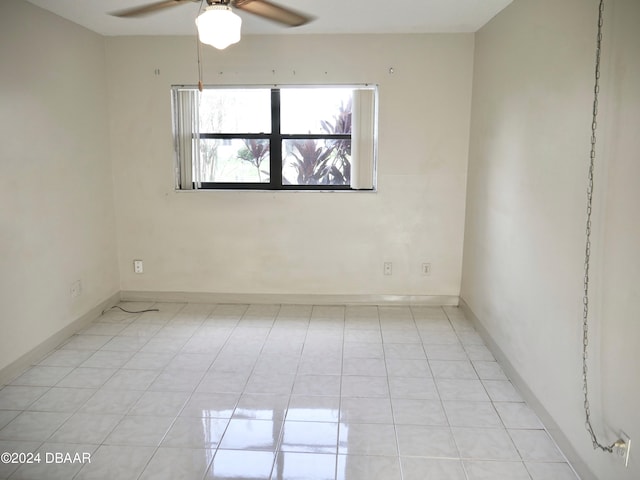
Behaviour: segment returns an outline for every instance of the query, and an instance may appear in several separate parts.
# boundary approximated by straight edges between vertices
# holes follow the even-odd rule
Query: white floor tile
[[[565,462],[564,457],[546,431],[542,430],[509,430],[510,435],[523,460],[531,462]]]
[[[386,359],[426,359],[425,349],[422,344],[414,344],[386,343],[383,345],[384,351],[384,355]]]
[[[123,329],[119,334],[120,336],[129,337],[152,337],[162,329],[162,325],[155,323],[144,321],[145,322],[135,321]]]
[[[439,379],[460,379],[473,380],[478,379],[476,372],[470,361],[435,360],[429,360],[429,365],[433,374],[433,377]]]
[[[396,425],[414,425],[445,426],[449,424],[440,400],[407,399],[403,398],[392,398],[391,400],[395,422]]]
[[[300,375],[295,378],[293,389],[293,394],[296,395],[319,396],[333,396],[340,395],[341,381],[341,377],[338,375]]]
[[[465,461],[464,464],[467,474],[469,480],[531,480],[522,462],[482,461]]]
[[[273,479],[284,480],[333,480],[335,477],[336,463],[336,456],[328,454],[321,454],[290,452],[282,452],[277,455],[272,477]]]
[[[226,419],[178,417],[170,428],[160,446],[172,447],[203,448],[207,449],[216,447],[220,441],[229,421]]]
[[[458,427],[502,427],[503,425],[500,418],[491,402],[477,402],[455,401],[444,401],[443,405],[450,425]]]
[[[126,414],[130,409],[143,394],[143,391],[131,391],[111,390],[99,389],[78,411],[82,413],[105,414]]]
[[[284,424],[280,450],[284,452],[328,453],[337,453],[338,423],[286,421]]]
[[[190,396],[188,392],[166,392],[146,391],[131,408],[127,413],[136,416],[145,416],[174,417],[179,414]]]
[[[467,354],[472,361],[495,361],[495,359],[487,347],[483,345],[464,345],[464,348]]]
[[[86,335],[101,335],[114,336],[118,334],[127,326],[123,324],[105,323],[96,322],[82,330],[79,333]]]
[[[347,397],[389,397],[389,386],[385,377],[369,376],[342,376],[342,382],[341,395]]]
[[[99,368],[121,368],[130,360],[133,354],[132,352],[111,351],[99,350],[91,355],[88,359],[83,362],[80,366],[84,367]]]
[[[148,387],[149,390],[153,391],[170,392],[168,391],[179,392],[186,392],[190,393],[194,391],[200,383],[204,376],[204,371],[176,370],[165,370],[156,377]]]
[[[48,391],[49,387],[12,386],[5,386],[0,391],[0,409],[11,410],[9,409],[21,410],[25,409]]]
[[[233,413],[233,418],[239,418],[251,420],[267,420],[281,423],[284,419],[286,412],[289,399],[289,395],[267,394],[260,394],[246,393],[241,395]]]
[[[22,412],[18,410],[0,410],[0,429],[1,429],[5,426],[12,420]]]
[[[49,441],[59,443],[80,443],[101,444],[121,419],[122,415],[112,414],[96,414],[78,413],[70,417],[49,439]]]
[[[136,352],[122,367],[126,369],[145,370],[159,370],[165,368],[174,357],[173,353],[143,352]]]
[[[271,473],[275,457],[273,452],[239,450],[230,450],[218,449],[215,454],[213,461],[204,480],[269,480]]]
[[[198,393],[239,393],[243,392],[248,379],[248,373],[230,372],[209,372],[203,376],[195,391]]]
[[[159,337],[153,337],[140,348],[140,352],[151,353],[175,354],[182,350],[188,342],[186,339],[182,339]],[[194,353],[201,353],[199,352],[191,352]]]
[[[72,371],[57,384],[58,387],[77,388],[100,388],[109,379],[119,371],[114,368],[96,368],[78,367]]]
[[[120,390],[146,390],[159,375],[159,370],[130,370],[120,369],[111,376],[105,383],[103,389]]]
[[[164,480],[187,479],[202,479],[213,458],[215,450],[211,449],[169,448],[161,447],[155,453],[139,478],[139,480]]]
[[[384,360],[381,358],[345,358],[343,362],[343,367],[342,374],[345,375],[379,376],[383,377],[387,375],[386,365]]]
[[[121,305],[137,310],[155,306],[161,311],[132,314],[111,310],[0,389],[0,451],[86,450],[91,453],[91,464],[52,466],[0,464],[0,479],[107,479],[270,480],[482,480],[578,480],[535,414],[524,402],[462,311],[456,307],[260,305],[230,305],[130,302]]]
[[[545,463],[525,462],[525,465],[533,480],[579,480],[578,477],[570,466],[566,463]]]
[[[295,378],[295,374],[280,374],[276,373],[268,374],[259,374],[255,373],[249,378],[244,391],[248,393],[261,394],[290,394],[292,390]]]
[[[339,441],[338,445],[340,454],[357,455],[389,455],[393,456],[398,454],[394,426],[390,424],[349,424],[341,423],[339,427]]]
[[[461,458],[468,459],[488,460],[519,461],[520,456],[505,429],[497,428],[478,428],[452,427],[453,434],[460,453]]]
[[[495,402],[494,405],[506,428],[511,429],[542,429],[544,428],[542,423],[537,416],[525,403],[517,402]]]
[[[92,456],[91,463],[84,465],[74,480],[136,480],[143,470],[154,453],[154,448],[150,447],[138,447],[101,445]]]
[[[39,362],[39,365],[56,366],[61,366],[74,367],[78,366],[93,355],[93,351],[81,350],[74,350],[66,349],[64,350],[56,350],[52,352]]]
[[[403,480],[467,480],[461,461],[454,459],[437,459],[414,457],[400,457],[403,475]]]
[[[72,367],[46,366],[38,365],[30,368],[24,373],[16,378],[11,383],[11,385],[28,386],[54,386],[74,369]]]
[[[101,350],[110,351],[130,351],[135,352],[139,350],[149,341],[149,337],[121,336],[115,336],[102,346]]]
[[[54,387],[47,392],[27,408],[31,411],[56,412],[63,412],[72,413],[79,409],[85,402],[98,391],[93,389],[62,388]]]
[[[342,369],[342,358],[339,356],[326,356],[322,355],[322,348],[318,351],[320,352],[307,355],[304,350],[299,366],[298,373],[300,375],[341,375]]]
[[[231,419],[220,443],[220,448],[242,450],[240,449],[253,450],[275,451],[278,445],[282,426],[282,422],[269,420]]]
[[[436,384],[440,395],[443,400],[478,401],[489,401],[489,397],[486,392],[482,384],[479,380],[442,379],[437,379]]]
[[[387,375],[390,377],[424,377],[428,378],[432,377],[432,372],[426,359],[388,358],[385,360]]]
[[[66,413],[42,412],[23,412],[8,423],[5,427],[0,430],[0,440],[37,441],[43,442],[49,438],[59,427],[69,419],[70,414]]]
[[[362,423],[375,424],[373,423],[386,424],[393,424],[393,415],[391,406],[391,402],[389,398],[349,397],[343,397],[340,406],[340,421],[345,424]]]
[[[399,452],[401,456],[425,457],[434,458],[455,458],[459,456],[450,427],[439,427],[415,425],[397,425],[396,429],[398,441]]]
[[[351,322],[347,321],[345,328],[344,338],[345,344],[345,356],[350,356],[347,349],[347,345],[354,344],[365,345],[382,346],[382,338],[380,328],[375,319],[366,325],[362,320],[358,323],[356,329],[356,323],[352,320]]]
[[[338,455],[336,480],[402,480],[400,469],[399,460],[397,456],[374,456],[352,455]]]
[[[284,348],[278,348],[279,353],[265,353],[264,349],[258,358],[254,369],[254,373],[261,374],[273,373],[288,374],[296,374],[300,357],[299,353],[295,355],[286,352]]]
[[[204,393],[193,393],[180,412],[180,416],[191,417],[231,418],[240,396],[239,394],[227,393],[212,394]],[[163,395],[163,392],[158,392],[159,395]]]
[[[290,400],[286,416],[286,420],[301,421],[332,422],[338,422],[340,409],[340,397],[293,395]]]
[[[85,463],[90,463],[92,455],[99,445],[83,444],[44,443],[37,451],[40,455],[40,462],[24,464],[15,472],[11,478],[17,480],[67,480],[73,477],[82,468]],[[64,459],[64,463],[59,460],[57,459]]]
[[[502,369],[498,363],[494,361],[473,361],[473,365],[480,379],[485,380],[508,380]]]
[[[101,335],[86,335],[83,334],[79,335],[74,335],[60,346],[60,349],[81,350],[86,350],[95,351],[99,349],[112,339],[111,338],[113,337]]]
[[[30,441],[9,440],[5,441],[0,439],[0,453],[8,452],[12,454],[17,453],[35,453],[43,442],[37,441],[28,442]],[[20,463],[8,463],[0,462],[0,478],[7,478],[20,467]]]
[[[439,399],[437,390],[433,378],[416,377],[389,377],[388,380],[391,398],[423,399],[426,400],[435,400]]]
[[[153,446],[154,447],[158,446],[175,419],[170,417],[138,416],[126,416],[120,421],[106,438],[103,443],[107,445]]]
[[[511,383],[510,381],[492,380],[483,380],[482,382],[491,400],[495,402],[524,402],[520,394]]]
[[[455,345],[425,345],[425,349],[426,355],[429,360],[467,360],[468,358],[467,354],[462,345],[457,344]]]

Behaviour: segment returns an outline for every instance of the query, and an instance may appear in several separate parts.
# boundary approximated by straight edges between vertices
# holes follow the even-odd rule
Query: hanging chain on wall
[[[603,445],[598,441],[591,422],[590,406],[588,396],[588,383],[587,352],[589,327],[588,323],[589,307],[589,279],[591,244],[591,227],[592,203],[594,184],[594,166],[596,154],[596,136],[597,124],[600,70],[604,0],[600,0],[599,7],[596,53],[594,92],[591,131],[591,146],[588,179],[587,200],[586,235],[584,269],[583,319],[583,384],[585,419],[585,426],[591,438],[594,449],[600,449],[606,452],[612,453],[617,441],[610,445]]]

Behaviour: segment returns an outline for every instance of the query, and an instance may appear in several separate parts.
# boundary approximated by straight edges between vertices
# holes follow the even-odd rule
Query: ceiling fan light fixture
[[[239,42],[241,35],[241,25],[242,21],[240,17],[234,13],[228,5],[213,5],[206,8],[204,12],[196,18],[196,24],[200,42],[210,45],[221,50],[232,44]]]

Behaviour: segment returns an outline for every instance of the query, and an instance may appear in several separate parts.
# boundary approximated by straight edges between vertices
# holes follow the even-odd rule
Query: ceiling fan
[[[281,6],[266,0],[205,0],[208,6],[203,13],[198,16],[196,23],[201,41],[220,49],[226,48],[227,46],[240,40],[240,33],[241,19],[232,11],[231,7],[244,11],[287,26],[294,27],[303,25],[311,21],[312,17]],[[204,0],[163,0],[156,2],[112,13],[113,16],[128,18],[143,16],[157,11],[192,2],[203,3]]]

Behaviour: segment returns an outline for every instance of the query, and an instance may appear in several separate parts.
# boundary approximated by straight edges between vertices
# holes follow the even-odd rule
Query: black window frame
[[[264,139],[269,140],[269,165],[270,169],[269,182],[193,182],[192,187],[199,190],[270,190],[293,191],[315,190],[326,191],[363,191],[352,188],[351,185],[321,184],[283,184],[283,178],[282,174],[283,164],[282,145],[284,140],[294,139],[307,140],[324,140],[339,139],[352,141],[352,133],[344,134],[281,134],[281,128],[280,87],[270,87],[271,95],[271,133],[208,133],[198,132],[199,140],[214,139]],[[369,191],[374,189],[365,189]]]

